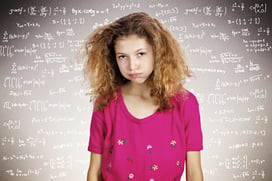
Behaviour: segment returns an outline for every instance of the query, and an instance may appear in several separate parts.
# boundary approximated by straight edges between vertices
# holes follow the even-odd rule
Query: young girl
[[[161,181],[180,180],[186,163],[186,181],[199,181],[203,180],[200,157],[200,150],[202,150],[202,136],[198,103],[195,96],[183,87],[185,79],[190,73],[184,59],[184,55],[177,42],[160,22],[144,13],[132,13],[106,26],[99,28],[88,37],[85,46],[88,59],[84,67],[85,76],[89,81],[95,103],[91,123],[89,144],[88,149],[91,153],[88,181],[106,180],[111,181]]]

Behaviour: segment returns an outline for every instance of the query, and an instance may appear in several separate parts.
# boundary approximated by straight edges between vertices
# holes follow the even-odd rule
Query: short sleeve
[[[183,112],[185,124],[185,128],[186,146],[186,150],[189,151],[199,151],[203,149],[203,139],[201,125],[201,121],[200,117],[199,106],[198,102],[196,98],[193,94],[189,92],[188,97],[185,101],[184,103]]]
[[[88,151],[99,154],[102,154],[104,142],[106,130],[106,128],[104,120],[103,112],[99,111],[94,111],[92,115],[90,130],[90,135],[89,140]]]

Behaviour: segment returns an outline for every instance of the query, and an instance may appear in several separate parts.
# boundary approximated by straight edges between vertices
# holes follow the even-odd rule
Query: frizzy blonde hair
[[[107,106],[110,100],[115,98],[117,89],[122,85],[128,82],[121,74],[117,65],[114,47],[116,41],[121,37],[132,35],[137,35],[142,38],[146,39],[148,43],[152,46],[154,55],[154,70],[148,80],[151,90],[150,95],[155,98],[156,102],[160,106],[158,110],[163,110],[172,108],[170,101],[171,97],[180,92],[185,92],[183,85],[186,78],[187,77],[191,76],[191,72],[188,68],[188,66],[185,61],[185,55],[178,42],[173,37],[169,31],[156,19],[152,18],[147,14],[142,12],[140,13],[132,13],[113,22],[97,29],[88,36],[85,42],[85,55],[87,59],[86,63],[84,64],[83,71],[85,79],[89,81],[89,84],[92,91],[91,94],[96,103],[96,108],[101,111],[106,106]]]

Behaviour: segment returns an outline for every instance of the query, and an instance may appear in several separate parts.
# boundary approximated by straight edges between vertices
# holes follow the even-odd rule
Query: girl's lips
[[[129,74],[130,77],[135,78],[139,77],[141,74],[139,73],[132,73],[134,74]]]

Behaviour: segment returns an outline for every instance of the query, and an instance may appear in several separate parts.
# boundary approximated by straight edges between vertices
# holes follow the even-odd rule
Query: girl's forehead
[[[117,39],[116,40],[114,44],[115,46],[119,44],[119,45],[122,44],[134,44],[132,43],[138,44],[136,43],[143,44],[150,44],[147,40],[147,38],[136,35],[132,34],[134,35],[123,36]]]
[[[122,38],[117,40],[115,44],[115,49],[129,49],[140,48],[138,47],[143,48],[149,48],[147,47],[151,45],[145,40],[147,39],[143,38],[142,38],[136,35],[130,35],[132,36],[122,37]]]
[[[132,35],[127,35],[118,37],[116,40],[116,42],[122,40],[120,41],[125,40],[130,40],[143,39],[147,39],[145,37],[137,35],[138,34],[130,34]]]

